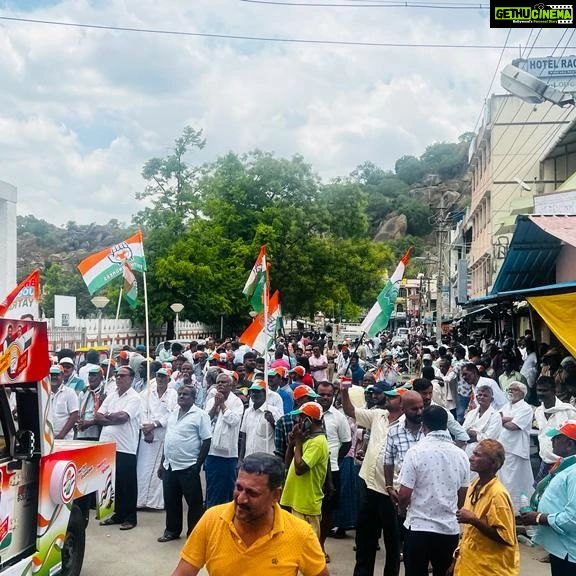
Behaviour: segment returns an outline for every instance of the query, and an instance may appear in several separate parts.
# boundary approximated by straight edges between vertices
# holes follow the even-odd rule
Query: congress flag
[[[268,320],[266,328],[264,325],[264,313],[258,314],[249,326],[240,337],[240,342],[248,345],[261,354],[264,354],[272,342],[282,321],[282,313],[280,303],[280,294],[276,290],[269,300],[268,305]]]
[[[12,319],[22,319],[39,320],[40,286],[40,270],[36,269],[30,274],[8,294],[0,304],[0,317]]]
[[[399,289],[412,248],[411,246],[399,263],[396,269],[379,295],[376,302],[371,309],[362,323],[361,330],[370,337],[374,336],[379,332],[387,328],[391,316],[393,312]]]
[[[123,269],[124,286],[123,289],[124,296],[128,303],[131,308],[135,308],[137,304],[138,287],[136,278],[129,264],[124,262]]]
[[[146,272],[146,263],[144,254],[142,232],[138,232],[124,241],[111,247],[105,249],[84,259],[78,266],[78,268],[91,295],[96,292],[110,281],[123,274],[123,267],[124,263],[128,263],[133,271],[142,272]]]
[[[257,259],[251,271],[248,279],[243,290],[243,293],[249,301],[253,310],[259,313],[263,311],[264,306],[263,303],[265,283],[268,281],[267,276],[266,245],[261,247],[261,248]]]

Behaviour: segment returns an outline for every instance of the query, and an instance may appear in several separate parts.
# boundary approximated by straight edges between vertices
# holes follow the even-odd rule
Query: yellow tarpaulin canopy
[[[547,324],[551,330],[572,356],[576,357],[576,292],[555,295],[528,297],[527,300],[530,304]]]

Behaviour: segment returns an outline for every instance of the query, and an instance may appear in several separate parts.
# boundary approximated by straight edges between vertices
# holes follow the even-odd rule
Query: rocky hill
[[[100,250],[103,246],[112,245],[126,238],[132,231],[114,219],[105,224],[99,224],[79,225],[71,221],[65,227],[59,227],[30,215],[25,216],[18,216],[17,225],[18,240],[17,245],[17,268],[19,281],[33,269],[39,267],[46,270],[52,263],[58,263],[65,271],[72,271],[81,259],[89,254]]]

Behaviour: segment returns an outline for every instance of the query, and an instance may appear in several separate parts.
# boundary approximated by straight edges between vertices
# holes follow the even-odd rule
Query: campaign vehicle
[[[79,576],[82,567],[85,545],[85,533],[91,501],[96,504],[96,518],[103,518],[112,513],[114,505],[115,444],[73,440],[55,440],[52,426],[49,371],[50,364],[46,323],[33,321],[0,319],[0,575],[5,576]]]

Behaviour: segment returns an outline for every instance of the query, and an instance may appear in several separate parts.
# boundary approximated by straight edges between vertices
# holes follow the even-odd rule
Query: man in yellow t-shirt
[[[323,490],[329,463],[329,449],[328,442],[323,430],[322,421],[323,411],[321,406],[315,402],[307,402],[291,413],[299,415],[299,420],[289,435],[289,443],[285,459],[285,464],[290,466],[281,499],[281,505],[291,509],[292,514],[307,521],[312,527],[317,536],[320,537],[321,506],[324,495]]]
[[[472,482],[468,490],[464,506],[457,513],[458,522],[465,525],[459,546],[455,553],[456,559],[454,576],[470,576],[474,575],[493,576],[518,576],[520,556],[513,505],[509,494],[496,476],[505,459],[505,452],[503,447],[497,440],[485,439],[477,444],[470,458],[471,470],[478,474],[478,478]]]
[[[309,525],[280,508],[279,502],[284,476],[284,467],[279,457],[264,453],[253,453],[245,458],[239,472],[234,492],[233,502],[212,507],[201,518],[182,549],[180,561],[172,576],[196,576],[204,565],[210,576],[253,576],[295,576],[299,572],[305,576],[329,576],[324,556],[317,538]]]

